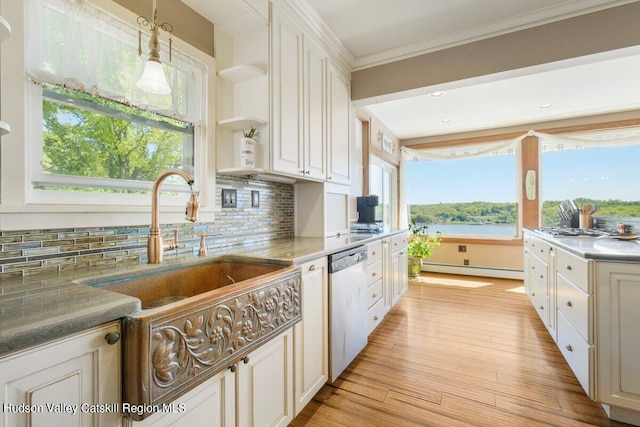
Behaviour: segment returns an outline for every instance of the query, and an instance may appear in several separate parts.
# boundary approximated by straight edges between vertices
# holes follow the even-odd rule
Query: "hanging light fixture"
[[[157,13],[156,6],[156,0],[152,1],[152,21],[140,15],[137,20],[139,26],[150,27],[149,55],[141,78],[137,83],[138,87],[143,90],[154,94],[165,95],[170,93],[171,89],[167,82],[163,67],[160,61],[158,31],[161,29],[166,32],[171,33],[173,29],[172,25],[168,23],[156,24]],[[139,29],[139,37],[138,54],[142,55],[141,41],[142,33]],[[172,45],[172,39],[169,37],[169,60],[171,63]]]

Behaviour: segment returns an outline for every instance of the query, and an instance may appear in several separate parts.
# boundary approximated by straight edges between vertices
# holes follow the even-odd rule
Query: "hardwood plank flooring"
[[[587,397],[524,293],[522,281],[424,273],[418,278],[410,280],[408,291],[369,337],[369,344],[351,364],[334,384],[326,384],[290,425],[295,427],[310,426],[497,426],[628,426],[608,419],[602,408]]]

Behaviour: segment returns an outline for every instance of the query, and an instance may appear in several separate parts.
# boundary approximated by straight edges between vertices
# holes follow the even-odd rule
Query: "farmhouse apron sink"
[[[143,419],[164,403],[169,403],[247,354],[301,319],[300,271],[299,267],[248,258],[225,256],[189,266],[169,266],[167,270],[129,277],[106,280],[91,286],[136,297],[143,303],[140,311],[123,319],[123,401],[137,409],[124,415],[136,420]]]

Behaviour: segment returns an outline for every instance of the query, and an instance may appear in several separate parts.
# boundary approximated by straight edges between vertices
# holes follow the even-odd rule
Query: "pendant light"
[[[152,21],[140,15],[137,20],[139,26],[150,27],[149,55],[142,75],[137,85],[140,89],[154,94],[165,95],[171,93],[171,88],[167,82],[163,67],[160,60],[158,31],[161,29],[169,33],[173,31],[172,25],[168,23],[156,24],[157,11],[156,6],[156,0],[152,1]],[[139,29],[139,35],[138,54],[142,55],[141,41],[142,33]],[[169,61],[171,61],[172,45],[172,41],[169,37]]]

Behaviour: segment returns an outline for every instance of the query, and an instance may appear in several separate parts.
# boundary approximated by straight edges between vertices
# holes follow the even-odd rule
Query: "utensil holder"
[[[582,229],[589,229],[593,228],[593,216],[589,214],[580,214],[579,219],[579,228]]]

